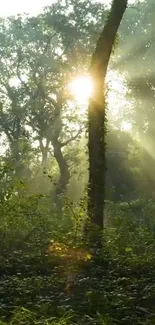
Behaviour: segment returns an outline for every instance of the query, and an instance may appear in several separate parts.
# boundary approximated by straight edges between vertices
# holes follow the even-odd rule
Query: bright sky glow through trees
[[[33,1],[29,0],[25,1],[17,0],[6,0],[1,2],[1,10],[0,14],[1,18],[3,16],[15,15],[19,13],[28,13],[34,15],[35,15],[41,12],[43,8],[43,7],[53,4],[51,3],[55,1],[53,0],[43,0]],[[101,0],[101,2],[103,2],[109,5],[111,2],[111,0]],[[128,4],[132,4],[136,2],[136,0],[130,0]]]

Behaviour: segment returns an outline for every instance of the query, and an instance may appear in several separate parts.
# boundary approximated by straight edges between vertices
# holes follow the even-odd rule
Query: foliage
[[[20,179],[24,179],[25,182],[32,184],[34,177],[34,173],[40,176],[38,172],[39,166],[41,171],[44,167],[49,170],[56,184],[55,189],[56,194],[54,199],[59,207],[61,202],[56,198],[65,191],[69,182],[71,174],[70,169],[70,165],[72,161],[70,158],[70,143],[74,143],[83,133],[82,132],[85,127],[85,115],[81,117],[78,104],[70,93],[68,88],[70,82],[74,77],[76,70],[76,75],[88,67],[88,60],[104,18],[104,6],[98,4],[94,4],[89,1],[75,3],[75,1],[68,1],[67,8],[59,1],[48,8],[41,14],[36,17],[29,17],[26,15],[15,17],[9,17],[0,21],[1,56],[0,87],[0,125],[1,137],[8,146],[7,155],[8,162],[15,171],[11,178]],[[51,168],[51,164],[55,160],[58,166],[55,173]],[[39,177],[36,177],[37,186],[43,180]],[[46,187],[48,182],[44,182]]]
[[[105,215],[106,221],[104,239],[104,248],[95,255],[78,236],[75,242],[75,231],[74,224],[69,220],[72,211],[80,218],[84,201],[79,211],[73,203],[71,211],[70,207],[71,203],[66,201],[66,210],[63,217],[69,221],[63,225],[63,219],[55,218],[47,208],[46,202],[43,214],[43,203],[45,199],[37,197],[17,199],[13,197],[3,207],[4,223],[1,217],[1,239],[5,233],[5,238],[1,247],[0,272],[0,298],[1,302],[0,309],[1,320],[12,322],[12,312],[21,310],[13,321],[15,325],[19,320],[26,324],[33,323],[50,323],[64,319],[66,315],[71,315],[71,319],[66,320],[67,324],[104,324],[108,325],[117,323],[130,325],[134,322],[141,324],[153,324],[154,311],[154,283],[155,275],[154,270],[155,262],[154,258],[155,250],[154,239],[155,233],[154,220],[154,202],[136,201],[131,203],[132,208],[126,203],[118,204],[107,202]],[[31,216],[31,222],[26,222],[25,211],[27,206],[27,215]]]
[[[126,324],[151,325],[155,324],[155,243],[154,164],[154,36],[153,28],[154,14],[154,1],[141,1],[129,6],[121,26],[117,45],[111,59],[110,68],[122,74],[127,86],[127,96],[123,109],[123,118],[117,115],[114,121],[109,121],[107,139],[107,173],[104,233],[104,247],[98,251],[90,250],[83,232],[87,214],[86,210],[87,200],[85,196],[88,173],[85,130],[86,126],[86,116],[80,106],[68,91],[68,83],[79,74],[87,71],[92,52],[108,12],[106,6],[98,2],[68,0],[56,2],[35,17],[25,15],[0,19],[1,66],[0,73],[0,121],[1,148],[0,157],[0,325],[38,324],[55,325],[122,325]],[[65,180],[66,189],[61,197],[63,204],[56,206],[56,191],[61,175],[69,175]],[[131,134],[120,130],[122,119],[129,119],[133,126]],[[55,153],[54,148],[60,150],[61,162]],[[63,161],[66,170],[59,168]]]

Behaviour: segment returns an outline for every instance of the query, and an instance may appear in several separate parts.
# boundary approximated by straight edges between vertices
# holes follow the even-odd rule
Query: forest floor
[[[1,259],[0,270],[0,311],[1,325],[7,323],[16,325],[21,324],[80,324],[103,324],[107,325],[114,324],[155,324],[155,258],[148,255],[147,259],[133,254],[128,247],[125,254],[113,257],[102,249],[95,257],[91,257],[90,254],[86,254],[86,258],[82,260],[76,256],[75,260],[65,258],[60,249],[58,254],[30,255],[21,251],[16,251],[14,255]]]

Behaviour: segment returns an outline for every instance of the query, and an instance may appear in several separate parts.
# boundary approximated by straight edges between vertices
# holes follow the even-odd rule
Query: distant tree
[[[154,102],[155,86],[155,77],[154,73],[155,65],[154,57],[155,47],[154,19],[155,3],[153,0],[147,1],[144,0],[137,3],[127,11],[126,22],[122,24],[120,34],[120,47],[117,52],[118,58],[114,67],[118,69],[119,72],[125,74],[128,86],[130,90],[129,99],[133,104],[132,118],[134,127],[139,139],[140,145],[142,149],[141,162],[143,171],[141,188],[143,188],[143,193],[151,198],[155,191],[155,144],[154,137],[155,139],[155,106]],[[122,49],[126,49],[123,52]]]
[[[141,166],[140,157],[141,151],[140,146],[134,140],[129,132],[122,131],[113,129],[110,129],[107,135],[107,146],[106,157],[108,169],[106,175],[106,200],[115,201],[115,202],[136,199],[140,196],[140,192],[138,189],[138,184],[141,179]]]

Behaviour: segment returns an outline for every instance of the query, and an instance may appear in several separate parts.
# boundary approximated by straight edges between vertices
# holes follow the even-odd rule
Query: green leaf
[[[126,251],[127,253],[132,251],[132,248],[128,247],[125,249],[125,253]]]

